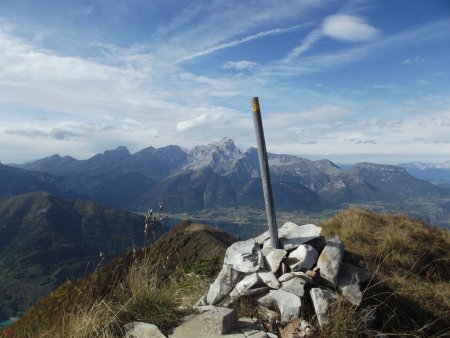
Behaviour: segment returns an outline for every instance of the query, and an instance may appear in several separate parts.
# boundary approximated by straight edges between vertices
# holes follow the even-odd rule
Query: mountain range
[[[131,210],[146,210],[163,200],[171,211],[193,211],[211,208],[246,206],[256,208],[264,208],[257,152],[254,147],[242,152],[230,138],[224,138],[218,142],[197,146],[187,150],[175,145],[159,148],[148,147],[132,154],[123,146],[96,155],[86,160],[77,160],[71,157],[55,155],[20,165],[0,166],[0,194],[5,196],[32,191],[44,190],[63,197],[90,199],[110,206]],[[358,163],[347,169],[342,169],[329,160],[311,161],[297,156],[268,153],[276,208],[280,210],[322,210],[326,208],[339,208],[349,203],[368,203],[401,204],[415,198],[447,198],[450,192],[413,176],[400,166],[365,163]]]
[[[450,160],[439,164],[435,164],[418,162],[404,163],[399,165],[404,167],[410,174],[418,178],[429,181],[437,185],[448,187],[450,187]]]

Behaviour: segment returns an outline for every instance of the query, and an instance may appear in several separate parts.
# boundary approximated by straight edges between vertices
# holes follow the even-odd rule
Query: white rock
[[[208,292],[206,298],[206,303],[210,305],[214,305],[219,303],[223,299],[230,293],[241,274],[235,270],[228,264],[224,264],[222,269],[215,281],[211,284]]]
[[[290,268],[293,271],[307,270],[312,268],[316,263],[319,255],[316,249],[310,245],[306,244],[303,244],[289,254],[286,263]]]
[[[329,321],[330,316],[334,306],[337,300],[337,294],[331,291],[325,289],[317,288],[311,288],[310,293],[314,308],[320,326],[326,325]]]
[[[273,272],[258,272],[258,275],[262,282],[269,286],[270,288],[275,289],[279,289],[280,287],[280,283],[276,277]]]
[[[259,244],[263,244],[265,242],[270,239],[270,234],[268,230],[266,231],[255,238],[255,242]]]
[[[371,274],[368,272],[362,269],[345,262],[341,264],[340,272],[339,272],[337,285],[342,294],[348,301],[354,305],[358,305],[361,303],[363,296],[359,283],[363,283],[371,278]]]
[[[267,334],[263,331],[261,329],[256,323],[256,320],[255,320],[251,318],[239,318],[238,321],[238,331],[243,334],[244,337],[259,338],[267,338]]]
[[[319,267],[320,276],[325,279],[334,284],[336,283],[344,252],[344,246],[342,242],[338,237],[334,237],[328,241],[325,247],[319,257],[317,264],[318,269]]]
[[[281,282],[284,282],[296,277],[298,277],[302,279],[306,282],[309,283],[313,283],[313,279],[305,273],[303,272],[288,272],[290,273],[286,273],[281,276],[280,276],[278,280]]]
[[[156,325],[151,324],[142,322],[133,322],[125,325],[126,335],[125,333],[125,338],[146,338],[150,337],[155,338],[166,338],[166,336],[161,333]]]
[[[269,265],[270,269],[274,274],[278,269],[282,260],[283,260],[287,253],[287,251],[280,249],[274,249],[265,257],[266,259],[267,264]]]
[[[257,272],[261,268],[258,262],[258,257],[260,250],[259,246],[254,239],[248,239],[250,240],[235,242],[227,249],[224,260],[224,263],[230,265],[237,271],[245,273]]]
[[[236,284],[235,288],[231,291],[230,295],[231,299],[236,299],[240,297],[240,296],[247,295],[249,290],[259,282],[260,282],[260,278],[259,278],[257,273],[253,273],[253,274],[247,276],[243,278],[240,282]]]
[[[263,247],[263,250],[262,248],[261,252],[264,257],[268,255],[268,254],[274,250],[274,248],[270,246],[266,247]]]
[[[300,297],[303,297],[305,292],[304,288],[306,283],[302,278],[298,277],[295,277],[291,279],[282,283],[282,285],[281,290],[294,294]]]
[[[299,277],[305,281],[305,282],[310,283],[314,283],[314,279],[312,278],[315,276],[311,276],[311,275],[307,273],[312,271],[310,270],[309,270],[305,272],[293,272],[295,276]]]
[[[339,274],[344,275],[346,279],[351,279],[349,280],[355,281],[359,283],[364,283],[371,279],[373,275],[369,272],[359,267],[358,267],[346,262],[342,262],[342,263]]]
[[[339,286],[339,289],[343,297],[347,299],[351,304],[358,306],[362,302],[363,296],[359,284],[349,284],[351,285]]]
[[[279,238],[280,240],[280,244],[284,249],[289,250],[298,247],[298,246],[307,242],[320,236],[322,228],[317,226],[313,224],[308,224],[300,226],[292,222],[286,222],[278,231]]]
[[[282,290],[271,290],[268,294],[262,297],[258,300],[262,305],[270,308],[276,305],[280,312],[281,318],[281,322],[288,322],[294,318],[300,317],[299,316],[301,304],[301,301],[299,297],[293,294],[286,292]]]
[[[295,277],[296,277],[294,273],[290,272],[289,272],[287,273],[286,273],[280,276],[278,279],[280,282],[284,282],[289,280]]]
[[[235,310],[221,307],[217,307],[200,315],[202,319],[202,326],[200,329],[200,331],[207,334],[211,334],[222,335],[234,329],[236,325],[237,321],[237,316]]]
[[[194,306],[194,308],[197,306],[204,306],[208,305],[207,300],[207,294],[204,295],[198,300]]]
[[[208,311],[209,311],[215,308],[217,306],[211,305],[200,305],[198,306],[194,306],[194,309],[197,310],[198,313],[202,313]]]

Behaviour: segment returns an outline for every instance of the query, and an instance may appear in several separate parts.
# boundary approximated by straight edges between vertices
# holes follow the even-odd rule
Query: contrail
[[[220,44],[210,48],[203,50],[182,58],[175,63],[181,63],[185,61],[191,60],[198,57],[210,54],[219,50],[220,50],[232,47],[254,40],[262,38],[268,36],[276,35],[291,32],[303,28],[311,24],[311,22],[306,23],[286,28],[278,28],[266,31],[260,32],[256,34],[245,37],[241,39],[231,41],[226,43]]]

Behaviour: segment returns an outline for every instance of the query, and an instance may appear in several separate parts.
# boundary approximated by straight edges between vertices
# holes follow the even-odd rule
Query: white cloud
[[[179,132],[184,132],[194,128],[204,127],[211,126],[215,126],[227,124],[236,119],[236,114],[233,110],[229,109],[225,109],[220,107],[201,107],[196,109],[197,114],[188,119],[180,121],[176,124],[176,130]]]
[[[325,35],[338,40],[350,42],[370,41],[376,39],[381,35],[381,31],[367,23],[363,18],[346,14],[338,14],[327,17],[324,21],[322,26],[322,30]]]
[[[258,63],[249,61],[247,60],[242,60],[240,61],[228,61],[223,64],[221,68],[224,69],[232,69],[241,70],[248,69],[252,69],[258,65]]]
[[[288,63],[294,60],[307,51],[318,41],[325,37],[329,37],[338,40],[348,42],[356,42],[374,40],[381,34],[380,30],[370,25],[362,18],[345,14],[337,14],[325,18],[320,28],[313,30],[303,39],[302,43],[290,51],[286,57],[280,62],[284,63]]]
[[[422,57],[418,56],[412,56],[414,57],[410,57],[403,60],[402,63],[403,64],[407,65],[422,62],[424,59]]]

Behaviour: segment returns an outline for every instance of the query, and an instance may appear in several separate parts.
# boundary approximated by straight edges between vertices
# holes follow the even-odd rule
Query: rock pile
[[[312,337],[315,333],[315,327],[300,317],[302,313],[311,318],[315,313],[320,327],[327,324],[340,296],[355,306],[361,305],[364,287],[372,276],[366,269],[362,257],[344,250],[344,245],[338,236],[327,241],[321,236],[322,228],[312,224],[299,226],[291,222],[287,222],[278,230],[280,249],[272,248],[268,231],[250,240],[236,242],[227,249],[222,270],[210,286],[208,291],[193,307],[201,313],[191,317],[173,331],[172,338],[187,338],[191,337],[214,338],[220,337],[239,338],[273,338],[277,336],[264,330],[274,331],[275,327],[266,324],[277,325],[282,338]],[[233,305],[243,296],[253,298],[256,312],[265,325],[261,327],[253,318],[238,318]],[[143,323],[132,323],[126,337],[165,337],[155,333],[155,326]],[[143,334],[144,330],[149,333]]]
[[[299,318],[301,313],[307,313],[306,298],[310,299],[320,326],[326,325],[339,297],[343,297],[353,305],[360,305],[363,295],[363,286],[371,279],[371,275],[365,268],[363,260],[354,254],[344,251],[344,245],[338,236],[327,241],[321,235],[322,228],[312,224],[299,226],[291,222],[287,222],[278,230],[281,249],[272,248],[268,231],[257,237],[232,244],[226,252],[223,268],[207,292],[194,307],[201,312],[214,311],[214,307],[229,308],[242,296],[252,297],[258,305],[258,313],[268,318],[278,318],[279,324],[289,327],[284,337],[306,337],[315,331],[310,324]]]

